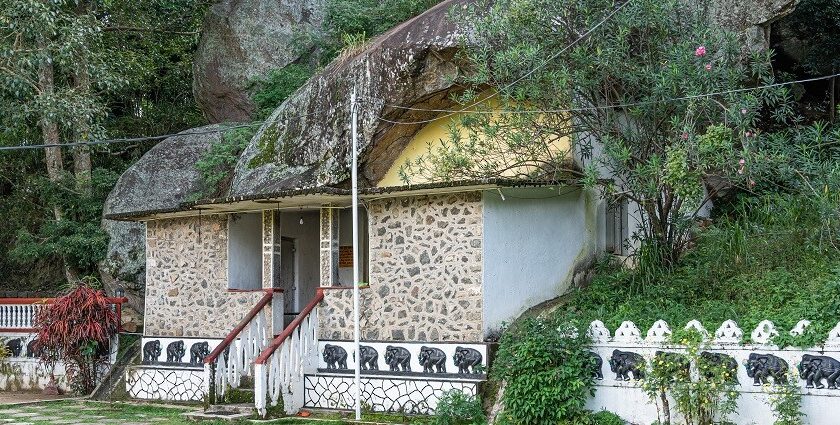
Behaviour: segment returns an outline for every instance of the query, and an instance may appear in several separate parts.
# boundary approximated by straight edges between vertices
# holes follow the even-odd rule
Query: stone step
[[[189,412],[184,414],[185,417],[195,420],[209,420],[238,421],[252,417],[255,413],[255,411],[253,403],[239,403],[236,404],[212,405],[201,411]]]

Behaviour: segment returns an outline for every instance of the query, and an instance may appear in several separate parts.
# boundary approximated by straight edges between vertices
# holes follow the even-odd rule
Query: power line
[[[383,106],[414,111],[448,113],[448,114],[428,120],[412,122],[394,121],[380,117],[376,118],[387,123],[409,125],[427,123],[459,113],[470,114],[495,114],[499,113],[518,114],[541,114],[558,113],[579,112],[612,109],[617,109],[661,103],[666,103],[698,99],[738,93],[762,90],[790,85],[825,80],[840,76],[840,72],[836,74],[771,84],[761,86],[735,89],[692,95],[674,98],[644,101],[576,108],[537,110],[468,110],[472,105],[460,110],[444,109],[429,109],[386,104]]]
[[[161,140],[172,137],[198,135],[213,134],[243,128],[250,128],[262,126],[268,121],[259,121],[250,123],[230,126],[221,125],[220,128],[197,131],[191,131],[153,136],[145,136],[126,138],[118,138],[98,140],[83,142],[74,142],[51,144],[18,145],[14,146],[0,146],[0,151],[24,150],[59,147],[89,146],[122,143],[143,142]],[[282,120],[290,120],[304,118],[315,115],[319,112],[313,112],[311,113],[289,117],[281,117]]]
[[[547,65],[552,61],[585,39],[605,23],[626,6],[634,0],[627,0],[615,8],[596,24],[590,28],[576,39],[541,63],[541,64],[527,72],[491,95],[476,101],[464,108],[465,109],[471,108],[496,96],[501,91],[505,91],[521,81],[527,78],[535,72]],[[461,111],[454,111],[450,110],[446,115],[432,119],[412,122],[394,122],[380,117],[376,117],[383,121],[398,124],[423,124],[431,122],[441,118],[445,118]]]

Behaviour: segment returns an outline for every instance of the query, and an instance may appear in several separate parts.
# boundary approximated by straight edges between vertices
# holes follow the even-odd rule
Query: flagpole
[[[355,416],[357,421],[361,420],[361,398],[360,365],[361,361],[360,350],[360,301],[359,286],[360,282],[359,271],[359,236],[358,199],[357,128],[358,113],[357,108],[356,88],[354,84],[351,100],[351,112],[352,120],[351,124],[352,146],[352,209],[353,231],[353,304],[354,326],[354,349],[356,354],[354,364],[355,404]]]

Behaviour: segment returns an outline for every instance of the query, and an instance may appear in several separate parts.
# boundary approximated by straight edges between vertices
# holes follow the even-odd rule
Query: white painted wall
[[[483,322],[485,332],[497,329],[505,322],[510,322],[530,307],[563,294],[568,290],[576,263],[586,259],[595,252],[599,244],[598,231],[602,225],[597,221],[598,199],[579,189],[570,187],[552,188],[540,188],[502,189],[504,200],[496,190],[485,191],[483,196],[484,210]]]
[[[260,213],[249,213],[245,214],[232,214],[229,218],[228,258],[229,263],[228,270],[228,281],[230,289],[246,289],[250,290],[261,289],[262,257],[262,219]]]
[[[359,245],[361,250],[359,259],[361,265],[360,274],[362,282],[367,282],[367,259],[368,221],[367,214],[364,208],[359,207]],[[353,229],[352,216],[352,210],[348,208],[342,210],[339,214],[339,246],[352,246],[352,233]],[[344,268],[339,266],[339,282],[341,286],[353,286],[353,267]]]
[[[319,211],[303,211],[299,212],[280,212],[280,236],[295,239],[296,247],[296,266],[297,291],[295,303],[296,313],[314,297],[316,289],[320,286],[319,264],[320,260],[319,241]],[[303,218],[303,224],[300,223]]]

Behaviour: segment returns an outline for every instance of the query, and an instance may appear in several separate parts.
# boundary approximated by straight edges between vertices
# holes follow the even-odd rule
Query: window
[[[606,215],[606,252],[617,255],[627,255],[628,227],[628,205],[626,199],[620,199],[609,202]]]

